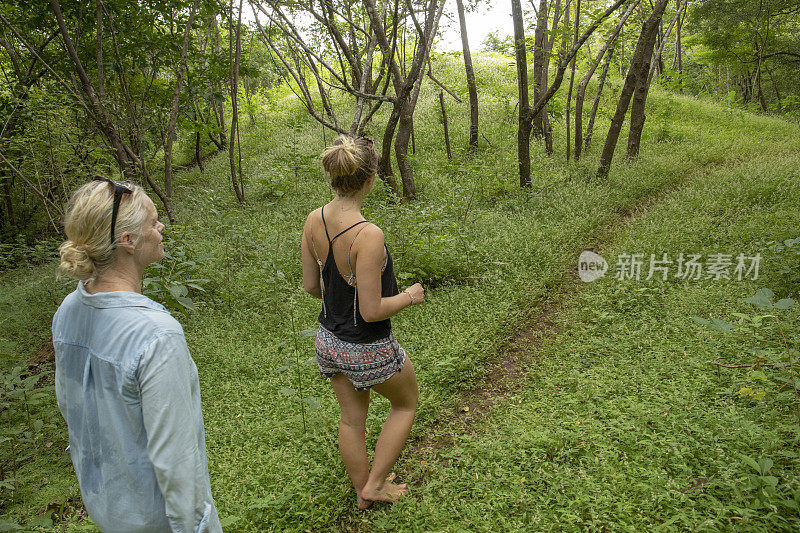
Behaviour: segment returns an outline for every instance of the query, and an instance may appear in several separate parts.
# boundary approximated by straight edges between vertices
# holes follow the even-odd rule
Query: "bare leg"
[[[365,442],[366,421],[369,403],[369,391],[356,391],[350,381],[342,374],[337,374],[330,379],[340,407],[341,415],[339,430],[339,449],[348,474],[353,484],[357,494],[357,503],[359,508],[366,509],[372,503],[362,499],[361,492],[368,478],[369,466]]]
[[[410,359],[406,359],[403,369],[381,384],[374,386],[373,390],[390,400],[391,409],[377,441],[371,470],[361,492],[361,497],[365,500],[374,500],[392,502],[406,493],[406,484],[396,484],[392,482],[393,477],[387,478],[410,432],[415,415],[418,397],[418,387],[415,372]]]

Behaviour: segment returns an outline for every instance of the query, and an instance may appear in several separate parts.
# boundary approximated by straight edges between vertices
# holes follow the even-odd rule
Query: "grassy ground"
[[[297,246],[305,214],[331,197],[316,162],[325,140],[292,99],[274,99],[242,137],[249,205],[237,208],[225,177],[227,163],[221,157],[181,176],[175,192],[181,225],[169,228],[173,249],[199,260],[194,272],[208,292],[192,294],[199,310],[180,316],[200,373],[212,487],[227,531],[350,529],[383,530],[544,529],[592,528],[597,529],[780,527],[793,523],[787,493],[797,489],[796,433],[787,402],[768,397],[759,403],[736,396],[742,373],[728,371],[718,376],[707,363],[732,343],[708,334],[689,316],[724,316],[747,307],[741,300],[762,283],[617,282],[611,278],[584,287],[574,280],[579,251],[600,246],[607,259],[621,253],[756,252],[756,239],[777,240],[797,236],[798,126],[653,90],[641,157],[628,165],[618,159],[607,183],[590,182],[600,148],[596,142],[583,161],[565,166],[562,153],[533,160],[533,191],[518,190],[515,158],[514,73],[505,60],[482,59],[478,64],[483,132],[489,140],[476,155],[457,150],[453,162],[445,157],[436,92],[427,87],[420,98],[414,167],[421,199],[408,206],[391,206],[380,189],[367,200],[364,214],[384,228],[403,285],[420,280],[430,288],[427,304],[401,313],[393,322],[396,334],[414,361],[421,387],[420,411],[411,439],[427,435],[430,425],[458,410],[461,395],[477,383],[507,338],[544,304],[555,305],[560,335],[525,359],[531,368],[521,389],[467,433],[452,432],[445,445],[420,457],[407,456],[399,476],[415,485],[408,500],[364,514],[354,512],[354,499],[336,448],[338,410],[329,387],[306,362],[313,355],[310,339],[299,333],[314,326],[319,303],[301,292]],[[53,281],[53,264],[4,273],[0,286],[0,351],[13,355],[4,366],[29,359],[49,344],[49,318],[72,284]],[[40,452],[18,467],[16,490],[2,489],[2,516],[19,523],[55,504],[66,503],[68,528],[81,523],[75,478],[65,454],[65,428],[57,416],[34,440]],[[749,467],[738,455],[773,458],[780,489],[775,511],[751,509],[754,490],[745,485]],[[450,102],[451,131],[461,147],[466,133],[467,107]],[[373,445],[389,405],[376,397],[368,421],[369,443]],[[438,77],[464,94],[456,60],[440,63]],[[595,137],[602,141],[615,94],[608,92]],[[767,263],[762,273],[776,291],[791,292]],[[698,478],[707,478],[696,494],[680,492]],[[627,220],[624,215],[653,204],[649,211]],[[556,120],[556,146],[562,146],[563,129]]]

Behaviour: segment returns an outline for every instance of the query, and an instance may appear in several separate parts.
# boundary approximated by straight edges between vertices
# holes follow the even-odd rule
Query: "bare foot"
[[[366,510],[370,508],[373,502],[370,500],[366,500],[359,494],[357,494],[357,506],[359,510]]]
[[[392,503],[401,497],[405,495],[408,489],[406,483],[398,484],[392,483],[396,476],[396,473],[391,473],[380,486],[371,487],[368,485],[363,488],[359,499],[366,501],[364,502],[380,501]]]

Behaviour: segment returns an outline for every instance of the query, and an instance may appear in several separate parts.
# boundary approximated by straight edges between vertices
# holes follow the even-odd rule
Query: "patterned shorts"
[[[341,340],[324,327],[320,326],[317,335],[315,345],[316,356],[320,372],[323,377],[330,378],[337,374],[342,373],[350,380],[356,390],[363,391],[383,382],[402,369],[406,358],[406,354],[391,332],[388,337],[366,344],[354,343]]]

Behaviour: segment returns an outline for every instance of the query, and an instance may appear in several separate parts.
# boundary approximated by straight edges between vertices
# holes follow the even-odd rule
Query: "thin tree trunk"
[[[426,17],[423,28],[417,26],[417,43],[411,66],[406,74],[401,93],[398,97],[402,106],[394,143],[395,154],[403,185],[403,198],[408,200],[416,198],[416,189],[413,177],[413,171],[408,160],[408,144],[413,132],[413,116],[423,77],[422,71],[432,45],[445,4],[443,1],[437,6],[438,0],[430,0],[426,12]],[[414,8],[409,2],[409,9]]]
[[[439,99],[442,115],[443,121],[446,152],[449,160],[452,160],[451,150],[449,136],[448,119],[444,99],[444,94],[441,90],[439,94]]]
[[[13,228],[17,226],[15,218],[12,194],[12,178],[7,175],[2,178],[3,186],[3,198],[5,205],[6,213],[6,217],[8,221],[8,226]]]
[[[681,31],[683,22],[685,19],[685,14],[679,18],[678,25],[676,31],[676,53],[677,63],[679,90],[680,93],[683,93],[683,88],[684,84],[683,75],[682,47],[681,40]]]
[[[241,54],[241,30],[242,0],[239,0],[239,10],[236,30],[235,45],[235,56],[231,58],[234,48],[234,44],[232,36],[233,30],[233,0],[231,0],[230,8],[229,49],[229,60],[232,59],[231,70],[231,119],[229,149],[229,157],[232,185],[238,201],[241,205],[245,201],[240,169],[236,170],[235,147],[238,136],[238,84]]]
[[[478,118],[478,99],[475,76],[472,61],[467,32],[463,0],[457,0],[457,6],[459,18],[462,45],[465,67],[466,77],[470,103],[470,125],[469,148],[472,152],[477,148],[479,129]]]
[[[648,83],[649,85],[651,82],[656,68],[658,68],[658,76],[663,75],[663,62],[662,58],[663,50],[671,32],[686,5],[687,0],[686,0],[681,4],[680,0],[677,0],[676,12],[671,21],[666,32],[662,37],[658,45],[656,56],[656,61],[654,61],[649,74]]]
[[[619,33],[638,2],[634,2],[623,15],[599,51],[597,55],[579,84],[576,92],[575,107],[575,159],[579,160],[581,156],[583,142],[582,121],[583,107],[586,89],[590,80],[600,63],[604,55],[608,54],[606,63],[603,70],[603,75],[598,88],[598,95],[600,94],[613,50],[613,44]],[[590,124],[592,124],[598,98],[595,98],[595,106]],[[587,134],[587,149],[588,145],[588,132]]]
[[[667,4],[667,0],[657,0],[651,15],[643,24],[641,32],[634,55],[629,68],[616,110],[609,131],[601,157],[600,163],[597,173],[597,177],[603,179],[608,175],[619,135],[632,97],[637,86],[637,79],[641,79],[642,84],[646,86],[647,77],[658,28],[658,23]]]
[[[539,9],[537,15],[537,22],[534,39],[533,65],[534,75],[534,101],[540,99],[547,87],[546,82],[547,65],[545,65],[545,58],[546,54],[545,49],[547,46],[548,0],[540,0]],[[537,114],[533,120],[532,130],[534,135],[538,137],[544,135],[544,117],[546,110]]]
[[[84,93],[89,100],[92,111],[93,119],[103,135],[112,147],[114,156],[123,172],[130,178],[134,178],[136,167],[145,178],[152,189],[162,202],[170,222],[176,222],[171,200],[158,185],[148,171],[143,160],[130,147],[125,145],[112,121],[109,113],[100,101],[94,88],[85,70],[69,35],[58,0],[51,0],[51,4],[70,59],[74,67]]]
[[[517,71],[519,109],[518,110],[518,162],[520,182],[520,186],[524,188],[530,188],[530,137],[532,126],[532,120],[529,120],[530,107],[528,90],[527,61],[523,17],[520,0],[511,0],[512,8],[512,16],[514,31],[514,42]]]
[[[575,74],[575,70],[577,54],[572,58],[571,67],[570,81],[567,98],[566,115],[566,158],[568,163],[571,157],[570,132],[571,127],[570,116],[570,111],[572,100],[572,96]],[[576,4],[575,13],[573,48],[577,42],[579,28],[580,6],[580,0],[577,0]],[[568,19],[565,23],[568,28],[569,24]]]
[[[553,22],[546,48],[544,51],[545,56],[543,64],[541,95],[540,99],[535,98],[534,103],[543,98],[547,90],[549,81],[549,67],[550,63],[557,30],[560,20],[562,14],[561,9],[561,0],[556,0],[554,10]],[[542,110],[538,112],[542,115],[543,132],[545,140],[545,149],[548,156],[552,156],[554,152],[551,125],[547,106],[546,103]]]
[[[594,124],[602,92],[615,49],[612,46],[607,53],[605,63],[598,82],[598,86],[593,105],[587,127],[586,133],[585,148],[588,150],[590,146],[593,133]]]
[[[650,76],[649,63],[652,53],[652,48],[650,48],[645,56],[641,65],[641,75],[637,75],[635,91],[631,105],[630,126],[626,157],[630,159],[638,157],[640,146],[641,136],[646,118],[645,107],[650,85]],[[664,0],[664,4],[658,3],[654,6],[653,16],[659,17],[659,25],[668,0]]]
[[[96,56],[98,83],[98,96],[102,101],[105,97],[105,83],[103,59],[103,13],[101,0],[95,0],[96,8]]]
[[[180,61],[176,74],[176,81],[166,134],[164,162],[165,162],[165,193],[168,197],[172,198],[172,152],[177,122],[180,94],[182,89],[184,73],[186,69],[186,63],[189,40],[191,29],[199,2],[199,0],[194,0],[189,15],[184,33]]]

